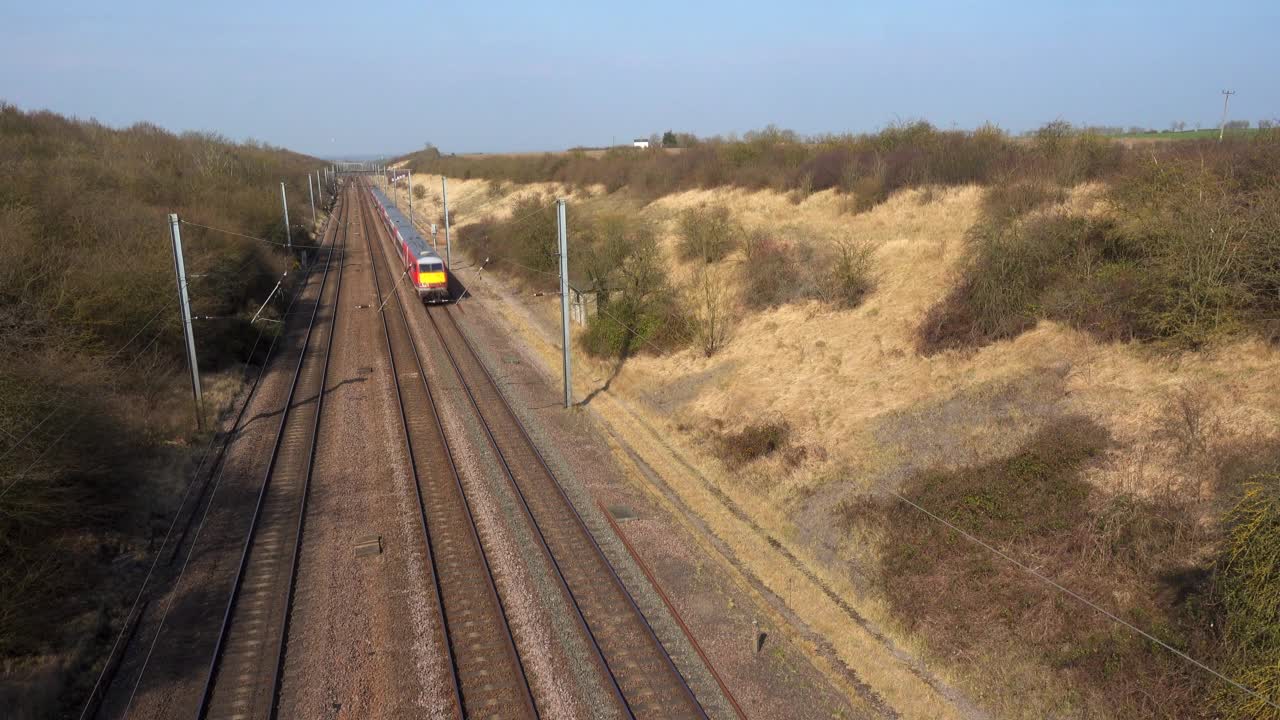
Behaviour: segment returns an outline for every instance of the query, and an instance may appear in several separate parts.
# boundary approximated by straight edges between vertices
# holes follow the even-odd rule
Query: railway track
[[[599,663],[598,671],[608,676],[624,714],[640,718],[705,718],[705,713],[585,525],[456,322],[449,306],[432,306],[426,311],[440,348],[455,371],[517,497],[534,532],[558,576]]]
[[[630,713],[637,718],[706,718],[705,713],[593,537],[457,323],[448,305],[426,309],[433,329],[503,463],[508,478],[526,510],[614,678]]]
[[[406,311],[382,249],[374,246],[374,237],[382,237],[376,216],[362,191],[361,201],[364,235],[371,257],[376,297],[382,298],[384,290],[391,294],[381,314],[387,351],[391,363],[403,433],[410,462],[434,586],[427,591],[436,595],[434,606],[440,613],[439,627],[446,637],[439,645],[449,654],[448,665],[453,669],[452,686],[444,691],[456,701],[449,709],[454,716],[509,719],[537,718],[535,706],[472,515],[448,446],[424,369],[411,335]]]
[[[197,709],[197,718],[270,718],[275,716],[297,564],[320,417],[323,409],[326,376],[342,280],[343,255],[349,224],[350,202],[344,202],[334,242],[326,254],[319,296],[306,325],[289,331],[301,335],[303,350],[291,382],[263,484],[259,493]],[[336,260],[336,277],[330,272]]]

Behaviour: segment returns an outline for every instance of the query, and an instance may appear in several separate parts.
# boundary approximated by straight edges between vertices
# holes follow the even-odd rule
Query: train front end
[[[449,301],[447,274],[442,259],[436,256],[424,256],[417,259],[415,284],[420,299],[427,303],[440,303]]]

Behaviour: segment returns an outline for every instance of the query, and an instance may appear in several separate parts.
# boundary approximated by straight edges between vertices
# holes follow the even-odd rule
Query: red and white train
[[[448,271],[443,260],[421,236],[414,227],[378,188],[372,188],[372,194],[379,213],[397,245],[402,264],[416,289],[419,297],[424,303],[442,303],[451,300],[448,285]]]

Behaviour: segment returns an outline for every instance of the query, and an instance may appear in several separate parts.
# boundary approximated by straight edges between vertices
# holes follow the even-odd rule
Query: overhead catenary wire
[[[251,240],[283,247],[306,248],[323,248],[324,246],[320,244],[305,244],[295,243],[289,244],[282,242],[245,234],[230,230],[196,223],[186,220],[180,220],[181,224],[204,229],[229,235]]]

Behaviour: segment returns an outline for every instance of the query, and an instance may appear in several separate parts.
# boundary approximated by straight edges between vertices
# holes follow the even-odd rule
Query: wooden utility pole
[[[1223,90],[1222,93],[1224,97],[1224,107],[1222,119],[1220,127],[1220,133],[1219,142],[1223,140],[1225,133],[1225,123],[1227,122],[1228,110],[1228,105],[1230,96],[1236,94],[1234,90]]]

